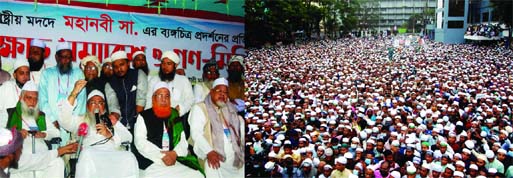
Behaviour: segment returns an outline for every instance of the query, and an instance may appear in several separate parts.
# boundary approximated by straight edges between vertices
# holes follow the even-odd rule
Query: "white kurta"
[[[95,119],[90,119],[88,125],[88,134],[83,139],[83,149],[80,154],[76,167],[76,178],[100,177],[105,178],[136,178],[139,176],[137,160],[131,152],[125,151],[120,148],[121,142],[132,142],[132,136],[128,130],[119,121],[113,126],[114,134],[110,140],[104,144],[90,146],[106,138],[102,135],[98,134],[94,126]],[[79,125],[86,121],[85,117],[72,115],[72,112],[75,106],[72,106],[67,100],[59,102],[58,107],[61,120],[59,122],[62,127],[76,135],[77,135]]]
[[[57,150],[48,150],[48,147],[44,141],[59,136],[59,132],[53,125],[50,121],[46,120],[47,129],[46,134],[47,134],[45,139],[41,138],[35,138],[35,154],[32,154],[32,138],[30,134],[24,139],[22,153],[20,157],[18,169],[11,169],[11,178],[22,178],[33,177],[33,172],[35,172],[37,178],[41,178],[56,177],[54,178],[64,177],[64,162],[61,157],[58,156]],[[30,127],[37,127],[36,123],[34,119],[27,118],[23,118],[22,124],[22,128],[26,130],[30,130]]]
[[[156,145],[147,140],[147,131],[146,126],[144,120],[141,115],[139,115],[135,124],[134,129],[134,137],[135,145],[140,154],[154,162],[142,173],[141,172],[141,177],[156,178],[180,177],[189,178],[201,178],[204,176],[198,171],[193,169],[182,164],[177,161],[174,165],[170,166],[166,166],[162,160],[164,156],[160,148]],[[177,156],[187,156],[188,152],[188,144],[184,132],[182,132],[181,135],[180,142],[172,149],[176,152]]]
[[[175,75],[174,81],[167,82],[171,95],[171,106],[174,108],[179,105],[179,115],[182,116],[190,110],[194,102],[194,96],[191,84],[187,77],[179,75]],[[148,91],[152,91],[155,84],[161,81],[159,76],[151,76],[148,81]],[[152,108],[152,98],[153,92],[147,92],[146,103],[145,109]]]
[[[191,136],[194,142],[193,148],[195,153],[197,154],[198,158],[205,160],[205,169],[206,177],[211,178],[221,178],[240,177],[244,177],[244,168],[237,169],[236,167],[233,167],[234,153],[231,140],[224,134],[223,134],[225,158],[226,156],[225,162],[221,162],[220,168],[216,170],[208,166],[207,159],[207,154],[214,149],[212,147],[208,142],[204,135],[204,129],[207,122],[207,115],[203,110],[200,105],[197,104],[192,107],[189,117],[188,121],[191,127],[192,128],[198,128],[196,129],[191,129]],[[243,121],[241,119],[240,133],[244,133],[243,129],[244,129]],[[244,143],[244,139],[241,137],[241,143]]]
[[[0,92],[2,95],[2,102],[0,102],[0,125],[1,127],[5,127],[7,123],[8,117],[7,109],[15,107],[18,101],[19,101],[19,97],[21,94],[21,90],[16,83],[14,79],[12,79],[3,83],[0,87]]]
[[[203,102],[206,96],[209,94],[210,90],[206,85],[206,83],[204,82],[199,82],[201,83],[197,83],[194,87],[194,91],[195,103]]]

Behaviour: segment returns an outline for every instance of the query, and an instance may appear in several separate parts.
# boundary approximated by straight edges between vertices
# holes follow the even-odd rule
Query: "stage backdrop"
[[[229,59],[233,54],[245,55],[244,44],[244,21],[243,0],[110,0],[65,0],[41,0],[37,1],[19,0],[0,1],[0,55],[5,69],[13,64],[15,59],[27,59],[30,42],[33,38],[43,39],[47,45],[45,52],[47,66],[55,65],[55,48],[58,42],[67,41],[71,43],[74,59],[74,66],[78,66],[79,60],[88,55],[96,55],[101,61],[115,51],[124,50],[128,53],[129,60],[133,60],[131,54],[139,49],[144,51],[153,74],[158,70],[158,61],[165,50],[174,50],[181,58],[181,65],[186,71],[187,76],[193,80],[201,77],[201,68],[209,60],[215,57],[220,68],[225,69]],[[222,70],[222,76],[226,76],[226,71]]]

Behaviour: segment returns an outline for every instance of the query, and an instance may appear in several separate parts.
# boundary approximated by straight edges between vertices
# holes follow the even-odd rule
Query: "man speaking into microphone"
[[[72,113],[76,106],[75,98],[85,86],[88,81],[80,80],[75,83],[75,85],[67,100],[58,103],[59,111],[60,125],[74,134],[78,133],[80,124],[84,123],[88,125],[87,135],[83,136],[82,147],[76,167],[75,178],[86,177],[130,177],[138,174],[137,161],[132,153],[123,149],[120,143],[132,141],[132,136],[128,130],[113,117],[109,118],[106,113],[105,100],[105,95],[98,90],[94,90],[89,93],[87,97],[86,114],[83,116],[73,116]]]

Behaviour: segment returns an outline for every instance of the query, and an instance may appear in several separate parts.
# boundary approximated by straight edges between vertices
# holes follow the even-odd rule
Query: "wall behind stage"
[[[181,16],[162,14],[158,13],[132,12],[123,12],[123,5],[111,5],[111,9],[98,5],[87,7],[89,4],[74,5],[74,0],[69,5],[63,2],[59,3],[39,3],[19,1],[0,2],[0,54],[3,64],[11,67],[15,60],[27,58],[30,43],[33,38],[43,39],[47,45],[45,52],[46,57],[45,62],[48,66],[54,66],[56,62],[54,57],[55,53],[55,48],[58,42],[66,41],[71,42],[74,60],[74,66],[78,66],[80,59],[88,55],[96,55],[101,61],[110,55],[113,51],[126,50],[131,61],[131,54],[138,50],[143,50],[146,54],[147,60],[152,73],[158,72],[159,60],[164,51],[173,50],[181,57],[181,66],[186,69],[186,73],[189,78],[201,78],[201,68],[210,58],[215,58],[222,72],[222,76],[226,76],[225,68],[231,56],[235,54],[245,55],[244,44],[244,23],[241,17],[232,18],[228,15],[217,14],[212,12],[202,13],[205,18],[200,15],[191,18],[189,14],[197,11],[184,9],[189,16]],[[222,20],[209,18],[209,14],[223,16]],[[144,6],[134,8],[140,11]],[[170,9],[175,11],[179,11],[182,9]]]

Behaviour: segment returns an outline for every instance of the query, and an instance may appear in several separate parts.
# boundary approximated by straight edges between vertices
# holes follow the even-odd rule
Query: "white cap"
[[[132,59],[134,59],[137,55],[141,54],[144,55],[146,54],[142,51],[137,51],[132,54]]]
[[[407,173],[410,174],[415,174],[416,172],[416,167],[412,165],[411,166],[407,166],[406,170],[407,168]]]
[[[103,64],[107,63],[108,62],[112,62],[112,59],[110,57],[106,57],[108,58],[103,59]]]
[[[463,172],[457,171],[455,171],[453,175],[453,176],[464,177],[464,176]]]
[[[22,91],[36,91],[37,93],[38,89],[38,88],[36,84],[31,80],[27,81],[24,85],[23,84]]]
[[[152,93],[156,93],[154,92],[161,88],[165,88],[169,90],[168,86],[165,82],[159,81],[161,82],[158,82],[154,85],[152,89]]]
[[[489,168],[488,171],[488,173],[494,174],[497,173],[497,169],[492,167],[493,168]]]
[[[266,170],[270,170],[274,169],[275,165],[275,163],[271,161],[267,162],[264,166],[264,167]]]
[[[229,65],[233,62],[239,62],[243,67],[244,65],[244,61],[243,57],[238,55],[234,55],[229,61],[228,65]]]
[[[98,90],[97,91],[96,89],[92,91],[88,94],[87,99],[88,100],[90,99],[94,96],[99,96],[103,99],[105,100],[105,97],[103,93]]]
[[[13,70],[15,71],[16,70],[20,67],[25,66],[29,67],[29,64],[27,60],[25,59],[16,59],[15,61]]]
[[[56,52],[60,51],[61,50],[71,50],[71,46],[69,42],[62,42],[58,44],[56,48]]]
[[[113,53],[112,52],[110,59],[111,57],[112,62],[116,61],[117,60],[124,59],[128,59],[127,54],[125,51],[117,51]]]
[[[477,165],[475,164],[471,164],[469,167],[470,169],[477,170],[479,169]]]
[[[99,59],[95,56],[94,55],[90,55],[85,57],[79,62],[82,64],[80,64],[82,68],[86,66],[85,65],[88,63],[86,62],[93,62],[96,67],[99,67],[100,65]]]
[[[490,159],[494,158],[495,156],[494,152],[491,150],[487,150],[486,153],[485,152],[487,158]]]
[[[180,59],[178,55],[175,52],[171,51],[165,51],[162,55],[161,60],[162,62],[162,59],[167,58],[174,62],[175,64],[179,64],[180,63]]]
[[[347,159],[344,157],[340,157],[336,159],[335,158],[335,163],[337,163],[337,162],[345,165],[347,163]]]
[[[31,48],[33,45],[34,47],[45,48],[46,46],[46,44],[44,43],[45,42],[39,39],[33,39],[30,44]]]
[[[390,175],[391,175],[392,178],[401,178],[401,176],[400,172],[396,171],[392,171]]]
[[[475,145],[474,144],[472,140],[466,140],[464,143],[465,146],[469,149],[473,149]]]
[[[456,162],[456,165],[459,165],[465,167],[465,163],[463,161],[459,160]]]
[[[224,85],[228,87],[228,85],[229,87],[228,82],[225,78],[221,77],[217,79],[213,82],[212,88],[214,88],[219,85]]]

